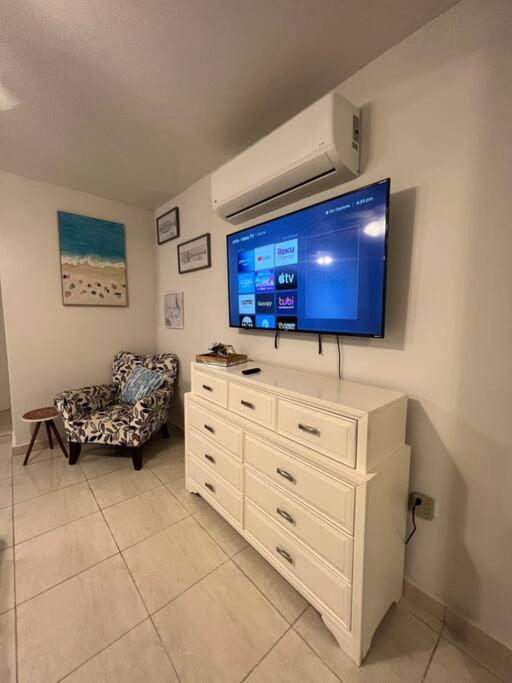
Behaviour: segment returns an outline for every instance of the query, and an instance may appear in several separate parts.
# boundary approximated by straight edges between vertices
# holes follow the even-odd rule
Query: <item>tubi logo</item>
[[[287,267],[285,268],[280,268],[275,270],[275,285],[277,290],[290,290],[297,289],[297,269],[294,267]]]
[[[258,271],[259,270],[268,269],[274,267],[274,244],[265,245],[265,246],[254,248],[254,270]]]
[[[296,312],[296,294],[291,292],[282,293],[277,295],[277,312]]]
[[[279,266],[287,264],[293,264],[297,263],[297,255],[298,243],[297,239],[293,239],[275,245],[275,266]]]

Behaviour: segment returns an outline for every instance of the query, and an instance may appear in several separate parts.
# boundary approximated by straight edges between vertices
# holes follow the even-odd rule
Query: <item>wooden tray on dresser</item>
[[[196,362],[222,367],[229,367],[245,363],[247,362],[247,355],[243,354],[232,354],[226,357],[219,356],[215,353],[209,353],[196,355]]]

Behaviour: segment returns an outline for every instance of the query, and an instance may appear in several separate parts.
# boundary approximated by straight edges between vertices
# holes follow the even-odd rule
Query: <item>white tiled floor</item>
[[[471,682],[490,683],[510,679],[496,677],[488,660],[485,667],[463,652],[464,648],[439,621],[405,598],[390,610],[378,630],[364,664],[359,669],[343,654],[317,614],[205,501],[184,491],[183,444],[179,431],[168,442],[157,437],[147,446],[144,469],[135,473],[130,459],[104,447],[85,447],[78,464],[70,467],[58,450],[37,453],[26,468],[21,467],[20,456],[10,459],[10,438],[0,438],[0,566],[0,682],[47,683],[64,680],[75,683],[126,683],[247,682],[362,683],[446,683]]]

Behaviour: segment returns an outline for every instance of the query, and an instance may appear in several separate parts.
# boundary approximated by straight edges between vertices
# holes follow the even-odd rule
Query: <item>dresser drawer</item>
[[[241,525],[242,517],[242,496],[234,492],[225,484],[221,480],[217,475],[212,472],[210,468],[205,467],[194,455],[188,454],[188,474],[194,481],[201,493],[207,499],[213,499],[237,522]]]
[[[214,376],[210,374],[195,370],[194,373],[194,393],[223,407],[227,407],[228,383],[226,380]]]
[[[220,475],[238,490],[241,491],[242,487],[242,467],[240,463],[221,449],[199,435],[193,429],[189,429],[188,434],[188,451],[193,454],[205,465]]]
[[[229,386],[228,409],[264,426],[274,430],[276,423],[276,398],[268,394],[231,382]]]
[[[188,408],[188,424],[196,429],[201,434],[216,442],[221,446],[240,458],[242,451],[242,431],[200,407],[189,401]]]
[[[282,434],[327,455],[332,458],[355,468],[356,440],[356,422],[342,417],[281,399],[279,399],[278,412],[277,431]]]
[[[282,566],[292,574],[324,604],[334,611],[348,629],[350,628],[351,608],[351,587],[340,578],[318,563],[286,533],[266,519],[251,503],[244,502],[244,525],[245,531],[252,535]]]
[[[334,518],[347,530],[351,533],[353,528],[355,488],[318,471],[307,465],[246,433],[245,438],[245,462],[266,475],[285,489],[305,499],[308,503]]]
[[[276,522],[288,532],[297,536],[312,549],[337,568],[349,583],[352,578],[353,538],[335,529],[319,517],[286,494],[278,490],[250,471],[245,470],[245,497],[259,506]]]

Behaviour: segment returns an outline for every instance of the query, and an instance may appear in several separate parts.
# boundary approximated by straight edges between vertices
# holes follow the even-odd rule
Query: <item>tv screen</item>
[[[231,327],[377,337],[384,337],[384,311],[390,180],[386,179],[368,186],[237,232],[227,236],[228,285],[229,289],[229,318]]]

